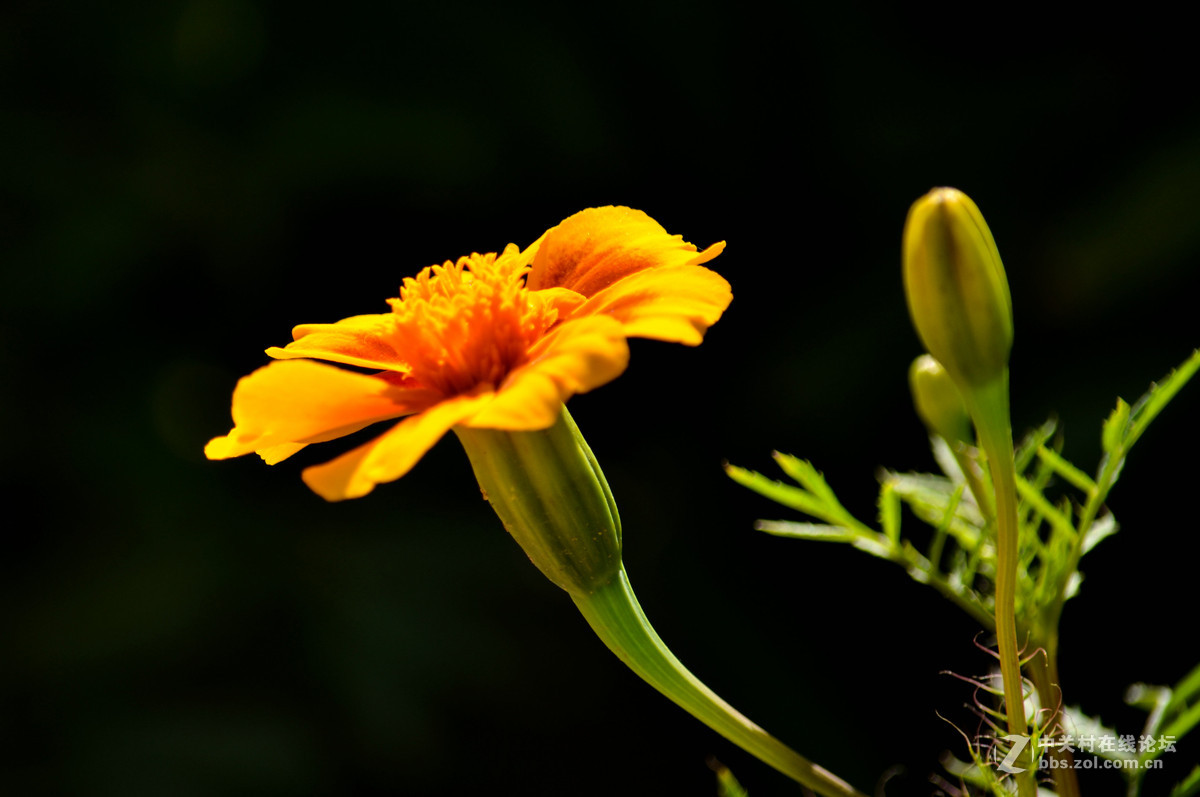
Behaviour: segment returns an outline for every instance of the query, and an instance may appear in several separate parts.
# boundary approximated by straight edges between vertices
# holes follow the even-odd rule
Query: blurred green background
[[[636,341],[628,373],[571,405],[621,504],[629,574],[658,630],[703,680],[782,739],[868,790],[888,767],[901,767],[887,794],[929,794],[939,752],[962,744],[934,709],[972,731],[965,686],[940,672],[981,673],[988,665],[967,618],[892,567],[849,550],[770,538],[751,529],[754,519],[787,514],[726,480],[723,459],[770,472],[773,447],[815,460],[854,511],[872,517],[875,469],[933,467],[905,389],[906,366],[920,351],[900,294],[899,237],[908,204],[935,184],[965,189],[987,215],[1010,273],[1016,316],[1014,425],[1021,430],[1057,411],[1067,431],[1067,455],[1090,470],[1097,460],[1099,423],[1118,394],[1132,400],[1200,344],[1200,112],[1185,25],[1127,9],[1121,19],[1062,22],[1010,9],[982,24],[958,6],[882,9],[858,3],[751,6],[652,1],[578,5],[274,3],[233,0],[50,4],[17,0],[0,10],[0,409],[8,540],[0,572],[0,790],[16,795],[713,795],[708,754],[731,766],[753,795],[796,794],[790,783],[699,725],[625,671],[507,537],[480,497],[458,443],[447,438],[408,476],[360,501],[328,506],[303,486],[298,471],[347,447],[324,444],[272,469],[253,458],[210,464],[200,454],[206,440],[229,429],[229,392],[296,324],[382,311],[403,277],[442,259],[528,242],[584,206],[631,204],[700,246],[727,239],[730,248],[713,265],[734,284],[735,303],[699,349]],[[1110,503],[1125,530],[1089,557],[1083,595],[1066,610],[1061,662],[1069,700],[1136,734],[1140,717],[1119,703],[1131,681],[1174,682],[1197,660],[1195,472],[1200,386],[1190,386],[1138,446]],[[1191,739],[1148,784],[1162,791],[1200,758]]]

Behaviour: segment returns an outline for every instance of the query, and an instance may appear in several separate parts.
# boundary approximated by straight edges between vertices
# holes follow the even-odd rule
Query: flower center
[[[525,288],[525,276],[530,267],[522,263],[517,246],[510,244],[502,254],[476,254],[423,269],[416,277],[404,279],[398,299],[389,299],[395,319],[396,346],[411,367],[410,375],[425,386],[439,390],[446,395],[460,394],[485,383],[497,389],[509,372],[525,362],[529,348],[555,320],[558,311],[540,295]]]

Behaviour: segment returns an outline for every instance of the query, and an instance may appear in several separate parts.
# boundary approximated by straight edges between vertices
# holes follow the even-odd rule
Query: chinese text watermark
[[[1041,770],[1069,767],[1084,769],[1160,768],[1163,762],[1156,759],[1145,760],[1146,755],[1176,751],[1174,735],[1135,735],[1065,734],[1058,736],[1044,736],[1036,740],[1036,747],[1044,752],[1084,752],[1093,753],[1101,757],[1071,760],[1042,754],[1036,766]],[[1016,765],[1033,740],[1027,736],[1014,734],[999,738],[1012,744],[997,765],[1001,771],[1012,774],[1024,772],[1028,768]],[[1001,751],[997,748],[993,751],[997,758]]]

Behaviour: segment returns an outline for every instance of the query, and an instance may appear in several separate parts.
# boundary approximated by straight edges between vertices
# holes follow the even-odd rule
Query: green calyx
[[[588,595],[611,581],[621,570],[621,527],[617,508],[599,466],[565,406],[556,424],[548,429],[535,431],[510,431],[456,427],[455,432],[466,451],[484,495],[514,539],[548,579],[574,596]]]
[[[543,431],[518,432],[460,427],[454,429],[469,457],[480,486],[502,522],[537,567],[553,582],[567,591],[602,642],[641,678],[701,721],[758,758],[825,797],[865,797],[848,784],[790,749],[740,714],[694,677],[665,646],[641,610],[625,573],[621,557],[621,527],[614,500],[596,460],[565,407],[555,425]]]
[[[938,360],[964,392],[995,382],[1006,371],[1013,338],[1013,319],[1008,283],[994,239],[980,211],[970,198],[953,188],[938,188],[916,201],[908,213],[903,240],[903,276],[910,314],[918,333],[928,352]]]

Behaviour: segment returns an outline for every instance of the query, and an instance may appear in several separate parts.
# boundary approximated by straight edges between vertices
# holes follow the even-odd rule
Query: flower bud
[[[1013,335],[1011,300],[1005,272],[993,237],[979,210],[970,198],[954,188],[937,188],[918,200],[909,211],[903,239],[903,275],[910,313],[918,333],[928,352],[939,361],[963,391],[992,383],[1006,372]]]
[[[961,394],[941,364],[930,355],[926,354],[915,359],[910,367],[909,376],[910,386],[916,412],[931,433],[939,436],[951,444],[970,442],[970,418]]]
[[[621,570],[621,526],[616,506],[598,463],[565,407],[557,423],[548,429],[535,431],[511,431],[458,426],[454,429],[468,455],[480,487],[507,530],[546,577],[575,596],[587,595],[610,582]]]

